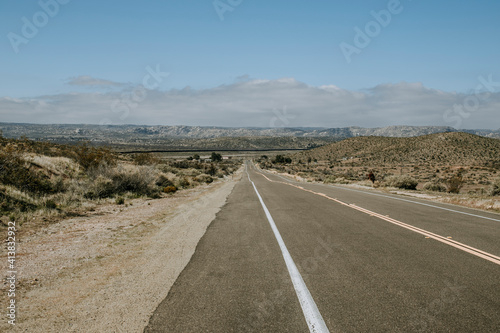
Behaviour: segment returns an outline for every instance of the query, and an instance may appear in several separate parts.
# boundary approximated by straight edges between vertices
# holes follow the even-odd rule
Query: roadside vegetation
[[[119,205],[127,205],[127,200],[137,198],[158,198],[170,195],[178,191],[210,183],[217,179],[230,175],[239,168],[240,161],[225,160],[215,152],[216,161],[162,159],[152,154],[119,155],[105,147],[94,147],[86,143],[75,146],[55,144],[25,139],[7,139],[0,136],[0,212],[1,220],[4,224],[8,220],[16,220],[22,223],[37,217],[47,221],[67,216],[84,214],[100,203],[113,203]]]
[[[282,156],[262,156],[256,160],[261,168],[275,170],[303,181],[339,184],[350,184],[384,189],[388,191],[392,189],[416,191],[442,197],[444,201],[464,204],[470,206],[500,211],[500,140],[482,137],[465,133],[439,133],[420,137],[406,138],[364,137],[351,138],[304,152]]]

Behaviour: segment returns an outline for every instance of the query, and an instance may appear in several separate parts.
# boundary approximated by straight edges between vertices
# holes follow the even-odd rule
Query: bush
[[[376,179],[374,174],[373,172],[369,172],[367,176],[367,179],[371,181],[373,183],[374,183]]]
[[[212,176],[215,176],[217,172],[217,169],[213,163],[209,165],[211,166],[206,170],[206,174],[207,173]]]
[[[186,188],[187,187],[191,184],[190,183],[186,177],[184,177],[180,179],[178,183],[178,187]]]
[[[87,143],[85,143],[75,148],[76,160],[85,170],[96,168],[103,164],[114,165],[116,164],[116,157],[109,149],[103,148],[97,148],[89,146]]]
[[[144,195],[151,195],[154,191],[150,185],[148,177],[138,172],[134,172],[132,173],[118,173],[112,177],[112,181],[113,187],[115,193],[122,193],[131,192],[135,194]]]
[[[115,199],[115,203],[118,205],[123,205],[125,203],[125,199],[122,197],[118,197]]]
[[[446,192],[447,189],[446,188],[443,184],[433,182],[429,182],[425,184],[424,183],[423,189],[428,191],[441,192]]]
[[[174,183],[168,178],[164,175],[160,175],[156,181],[155,184],[160,187],[165,187],[174,185]]]
[[[55,192],[48,176],[44,175],[43,173],[31,170],[29,165],[18,154],[11,152],[0,152],[0,183],[2,184],[14,186],[21,191],[36,194],[47,194]]]
[[[57,203],[56,205],[55,201],[51,200],[47,200],[44,205],[47,209],[56,209],[57,207]]]
[[[59,177],[52,183],[52,190],[55,192],[66,192],[67,188],[67,186],[64,181],[63,178]]]
[[[387,178],[385,182],[386,186],[394,187],[402,189],[412,190],[416,190],[417,184],[418,186],[418,181],[410,176],[405,175],[403,176],[391,176]]]
[[[165,193],[175,193],[177,191],[177,187],[175,186],[168,186],[164,188],[163,191]]]
[[[203,182],[208,184],[213,182],[213,178],[210,176],[206,174],[202,174],[198,176],[194,179],[194,180],[198,182],[203,183]]]
[[[154,174],[147,168],[143,167],[141,168],[137,166],[135,170],[129,171],[118,168],[112,168],[101,166],[91,173],[92,182],[89,190],[84,196],[89,199],[105,198],[110,197],[116,194],[123,194],[129,192],[138,195],[154,196],[159,190],[153,186]]]
[[[500,195],[500,178],[498,178],[490,185],[489,195],[494,196]]]
[[[18,211],[23,212],[35,210],[38,207],[32,203],[26,200],[21,196],[19,197],[8,194],[4,188],[0,188],[0,215],[3,215],[9,212]]]
[[[465,182],[462,177],[461,175],[455,175],[446,182],[447,191],[450,193],[454,193],[458,194],[463,186]]]
[[[157,164],[159,160],[153,154],[149,153],[138,153],[133,155],[133,160],[136,165],[148,165]]]
[[[285,157],[282,155],[276,155],[275,159],[272,162],[276,164],[290,164],[292,162],[291,158],[287,157]]]
[[[214,152],[213,151],[211,155],[211,160],[214,162],[218,162],[223,160],[221,159],[223,159],[221,154]]]
[[[99,176],[93,181],[89,187],[89,189],[84,195],[85,198],[90,199],[97,199],[106,198],[112,196],[114,192],[113,184],[111,180],[103,176]]]

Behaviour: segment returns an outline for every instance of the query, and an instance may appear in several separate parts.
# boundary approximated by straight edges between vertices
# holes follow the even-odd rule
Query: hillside
[[[359,183],[366,186],[381,186],[425,189],[431,191],[446,191],[454,193],[465,193],[478,196],[490,195],[495,196],[500,194],[500,140],[482,137],[468,133],[450,132],[408,138],[370,137],[361,137],[351,138],[306,151],[285,156],[258,159],[261,168],[272,169],[290,174],[305,180],[342,184]]]
[[[368,165],[373,166],[380,165],[427,165],[431,164],[440,165],[485,166],[500,168],[500,140],[482,137],[472,134],[457,132],[450,132],[407,138],[371,137],[358,137],[348,139],[294,155],[295,160],[305,160],[309,158],[319,160],[326,160],[336,164],[342,164],[348,162],[353,165]]]
[[[150,198],[157,198],[170,195],[177,191],[212,183],[215,180],[231,175],[239,166],[240,162],[236,160],[215,161],[215,163],[207,163],[197,160],[187,160],[179,161],[160,158],[151,154],[119,155],[104,147],[92,147],[86,144],[78,145],[64,145],[38,141],[0,138],[0,227],[6,224],[6,219],[14,219],[24,221],[32,221],[31,216],[51,218],[85,214],[90,208],[103,202],[115,202],[121,206],[126,200],[139,197]]]

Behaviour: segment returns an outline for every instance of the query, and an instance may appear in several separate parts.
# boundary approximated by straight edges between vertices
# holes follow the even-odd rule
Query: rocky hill
[[[304,161],[310,159],[323,160],[335,163],[347,163],[355,165],[368,165],[372,166],[381,165],[462,165],[467,166],[476,165],[500,167],[500,140],[487,138],[472,134],[460,132],[449,132],[406,138],[374,137],[359,137],[351,138],[294,155],[294,159]]]

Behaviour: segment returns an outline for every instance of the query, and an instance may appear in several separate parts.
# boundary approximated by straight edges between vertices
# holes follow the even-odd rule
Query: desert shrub
[[[102,164],[115,165],[116,163],[116,157],[109,149],[105,148],[100,148],[92,147],[85,143],[75,148],[76,161],[86,170],[98,167]]]
[[[217,172],[217,169],[213,163],[211,163],[209,167],[206,169],[206,173],[212,176],[215,176]]]
[[[348,184],[351,182],[343,177],[329,176],[330,177],[326,177],[323,181],[325,183],[329,183],[344,184]],[[298,174],[302,177],[307,177],[307,175]]]
[[[386,186],[394,187],[402,189],[413,190],[415,190],[418,184],[417,180],[407,175],[402,175],[404,176],[391,176],[387,178],[386,178],[385,182]]]
[[[489,191],[489,195],[494,196],[500,195],[500,178],[497,178],[491,185]]]
[[[67,190],[67,186],[63,179],[60,177],[56,179],[55,180],[52,184],[52,188],[54,192],[64,192]]]
[[[373,183],[374,183],[376,179],[374,174],[373,172],[369,172],[367,176],[367,179],[371,181]]]
[[[45,208],[50,209],[56,209],[57,207],[57,205],[55,201],[53,200],[46,200],[44,204]]]
[[[164,188],[163,191],[165,193],[175,193],[177,191],[177,187],[175,186],[168,186]]]
[[[135,194],[142,195],[149,195],[155,192],[150,183],[149,176],[144,174],[140,172],[119,172],[111,178],[113,186],[114,193],[122,193],[131,192]]]
[[[30,170],[29,166],[17,153],[2,151],[4,152],[0,152],[0,183],[6,185],[10,185],[15,187],[24,192],[27,192],[35,194],[44,194],[53,193],[54,191],[52,184],[50,181],[49,177],[40,172]]]
[[[89,189],[84,195],[85,198],[90,199],[95,199],[106,198],[112,196],[114,192],[113,182],[110,179],[103,176],[99,176],[94,180],[93,180],[89,187]]]
[[[149,168],[143,167],[136,167],[132,170],[128,170],[118,167],[112,167],[104,165],[101,165],[97,168],[92,170],[89,175],[91,181],[88,192],[85,194],[85,198],[92,199],[112,197],[114,195],[130,192],[136,195],[145,195],[152,196],[159,191],[154,185],[154,179],[155,175]]]
[[[456,175],[452,177],[446,182],[446,187],[448,192],[451,193],[459,193],[465,182],[462,177],[461,175]]]
[[[138,153],[133,155],[133,160],[135,164],[140,165],[150,165],[157,164],[159,161],[157,157],[150,153]]]
[[[223,159],[221,154],[214,152],[213,151],[211,155],[211,160],[214,162],[218,162],[223,160],[221,159]]]
[[[170,173],[177,174],[178,172],[178,170],[174,167],[170,165],[166,164],[161,164],[158,169],[165,173]]]
[[[30,202],[21,196],[15,196],[8,194],[6,190],[0,187],[0,215],[5,215],[10,212],[17,211],[23,212],[35,210],[37,206]]]
[[[335,177],[333,176],[327,176],[329,177],[325,177],[323,181],[323,183],[327,184],[330,183],[334,183],[335,181]]]
[[[123,205],[125,203],[125,199],[122,197],[118,197],[115,199],[115,203],[118,205]]]
[[[165,187],[174,185],[174,183],[168,178],[164,175],[160,175],[156,181],[155,184],[160,187]]]
[[[275,159],[271,162],[278,164],[288,164],[292,162],[291,158],[287,157],[285,157],[282,155],[276,155]]]
[[[186,188],[187,187],[191,184],[190,183],[186,177],[183,177],[179,179],[178,183],[178,187]]]
[[[185,160],[186,161],[177,161],[172,163],[172,165],[174,168],[183,169],[187,169],[191,167],[191,163],[189,161]]]
[[[446,192],[446,187],[442,184],[434,182],[428,182],[424,184],[423,189],[428,191],[441,192]]]
[[[194,180],[201,183],[206,183],[208,184],[213,182],[213,178],[209,175],[205,174],[200,174],[202,175],[197,176]]]

